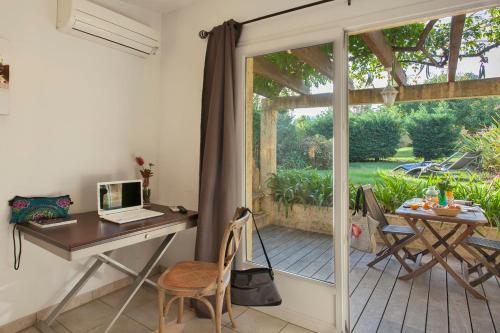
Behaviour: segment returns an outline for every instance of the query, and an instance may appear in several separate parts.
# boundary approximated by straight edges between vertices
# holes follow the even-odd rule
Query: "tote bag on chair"
[[[277,306],[281,304],[282,300],[274,281],[274,275],[271,264],[252,212],[248,210],[252,215],[252,219],[266,259],[268,267],[266,268],[254,268],[246,270],[233,270],[231,273],[231,302],[234,304],[244,306]]]

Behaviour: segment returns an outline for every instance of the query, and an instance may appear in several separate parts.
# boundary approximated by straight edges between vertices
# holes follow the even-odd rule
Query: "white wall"
[[[64,288],[77,277],[89,263],[85,261],[69,263],[24,240],[20,271],[13,271],[11,229],[7,222],[10,214],[7,201],[16,195],[70,194],[75,204],[70,211],[74,213],[96,209],[95,185],[97,181],[138,177],[132,156],[139,154],[157,163],[159,127],[157,123],[160,98],[160,56],[143,59],[88,41],[58,32],[55,28],[56,16],[56,0],[0,0],[0,50],[8,48],[6,58],[11,64],[10,115],[0,117],[0,233],[0,326],[6,323],[55,303],[64,293]],[[159,30],[161,26],[161,15],[113,0],[97,1]],[[131,264],[142,263],[151,252],[154,244],[150,243],[119,252],[118,257]],[[111,269],[104,269],[93,279],[84,292],[124,276]],[[158,192],[157,179],[153,178],[153,193]]]
[[[197,204],[200,106],[206,41],[198,39],[198,30],[210,28],[232,18],[241,21],[306,3],[311,1],[269,0],[240,1],[228,0],[201,1],[163,16],[163,37],[164,51],[162,55],[162,134],[160,138],[161,188],[160,201],[167,203],[179,203],[196,210]],[[451,0],[402,0],[398,1],[384,0],[352,0],[352,7],[347,7],[346,1],[339,1],[249,25],[244,27],[240,43],[240,54],[257,54],[323,42],[326,29],[345,28],[351,31],[377,24],[386,26],[403,21],[413,20],[416,16],[427,17],[459,10],[464,6],[478,7],[499,2],[493,1]],[[283,276],[278,281],[284,294],[284,303],[281,309],[274,310],[275,314],[286,316],[293,321],[293,316],[299,321],[305,318],[314,318],[310,323],[301,322],[312,327],[319,327],[321,322],[331,325],[334,321],[332,296],[323,287],[307,281],[294,282],[294,278]],[[188,232],[177,240],[174,250],[169,253],[163,263],[170,264],[181,259],[192,258],[194,245],[195,232]],[[317,299],[316,306],[309,306],[307,302],[300,302],[301,295],[314,294]],[[326,308],[331,310],[318,311]]]

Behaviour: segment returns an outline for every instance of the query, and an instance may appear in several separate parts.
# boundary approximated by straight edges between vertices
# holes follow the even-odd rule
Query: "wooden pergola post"
[[[262,201],[262,208],[267,214],[265,219],[273,219],[274,211],[274,202],[270,190],[266,187],[267,182],[271,175],[277,171],[277,119],[278,113],[277,109],[272,108],[272,109],[265,107],[261,113],[260,124],[260,182],[264,195],[265,195]]]

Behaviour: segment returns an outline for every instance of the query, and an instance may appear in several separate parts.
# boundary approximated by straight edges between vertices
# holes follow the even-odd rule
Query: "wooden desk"
[[[450,253],[462,262],[466,261],[455,251],[457,247],[461,247],[473,255],[479,262],[484,262],[485,260],[472,251],[464,242],[466,238],[472,235],[477,227],[487,225],[488,221],[484,215],[477,207],[475,212],[463,211],[455,217],[443,216],[436,215],[432,210],[426,210],[420,207],[416,211],[409,208],[405,208],[403,205],[396,210],[397,215],[404,217],[419,239],[426,248],[422,253],[432,253],[433,259],[411,272],[399,278],[405,280],[412,279],[430,269],[435,265],[439,263],[456,281],[475,296],[481,299],[486,299],[476,290],[457,272],[447,263],[446,258]],[[455,224],[451,231],[444,235],[440,235],[433,225],[431,221],[446,222]],[[417,226],[418,221],[422,221],[426,228],[439,240],[433,244],[425,237],[423,232]],[[460,226],[466,226],[451,243],[448,242],[452,235],[458,232]],[[437,251],[440,246],[445,248],[441,251]]]
[[[45,319],[37,323],[37,328],[45,333],[55,333],[50,326],[62,311],[64,307],[78,292],[90,278],[103,264],[107,264],[125,273],[135,277],[135,281],[123,301],[121,306],[110,319],[103,332],[108,333],[111,328],[139,289],[145,283],[156,287],[156,283],[147,278],[166,251],[177,232],[196,226],[198,212],[190,211],[186,214],[171,212],[166,206],[152,205],[151,210],[159,211],[166,213],[161,216],[123,224],[117,224],[101,220],[96,212],[92,212],[73,215],[78,223],[52,228],[42,229],[26,224],[19,225],[19,229],[24,233],[24,238],[58,256],[70,261],[93,256],[96,260],[93,264],[64,298],[49,314]],[[110,254],[117,249],[152,239],[163,237],[163,241],[141,271],[137,272],[111,258]]]

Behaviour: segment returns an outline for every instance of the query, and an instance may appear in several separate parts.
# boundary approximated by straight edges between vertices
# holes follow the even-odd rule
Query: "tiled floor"
[[[54,330],[58,333],[97,333],[102,332],[103,326],[123,297],[126,289],[122,289],[62,314],[53,326]],[[111,333],[149,333],[157,330],[158,322],[157,296],[154,290],[144,287],[139,292],[126,309],[111,331]],[[223,318],[223,333],[233,332],[244,333],[310,333],[312,332],[279,319],[245,307],[233,306],[237,330],[232,329],[227,314]],[[184,324],[176,324],[176,307],[174,306],[170,311],[167,319],[169,323],[167,327],[167,333],[194,333],[213,332],[213,326],[210,320],[197,318],[191,310],[185,309]],[[38,333],[37,328],[30,328],[20,333]]]

